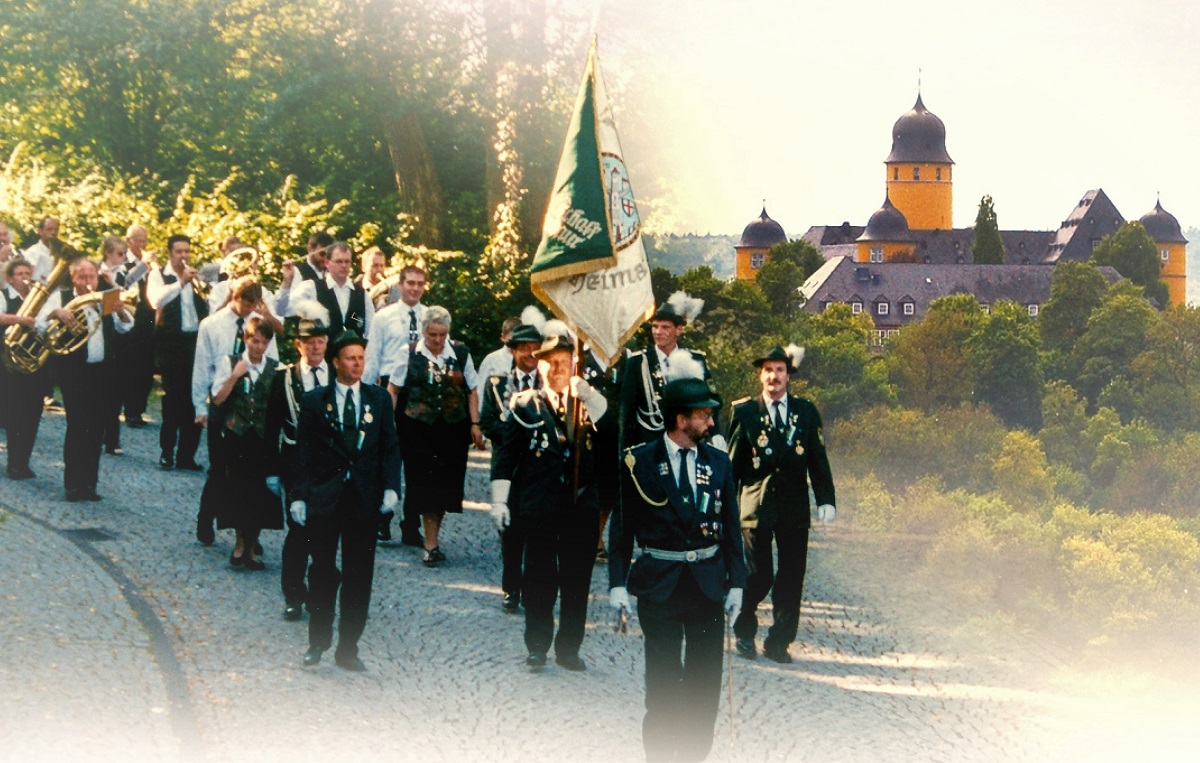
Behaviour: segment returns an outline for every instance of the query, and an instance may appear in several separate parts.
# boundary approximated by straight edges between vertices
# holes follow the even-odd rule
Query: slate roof
[[[1158,200],[1154,209],[1141,217],[1140,221],[1152,239],[1158,244],[1175,243],[1188,243],[1186,238],[1182,235],[1181,227],[1177,219],[1163,208]]]
[[[849,258],[839,257],[828,261],[802,285],[801,290],[806,299],[805,309],[815,313],[836,302],[863,302],[863,311],[870,314],[878,329],[897,328],[920,321],[927,314],[930,303],[937,298],[961,293],[974,295],[981,304],[991,305],[1001,300],[1008,300],[1023,305],[1043,305],[1049,298],[1054,268],[1039,264],[1021,265],[973,265],[902,263],[870,264],[856,263]],[[1121,278],[1114,269],[1106,267],[1100,269],[1110,284]],[[879,315],[877,305],[882,302],[889,305],[887,315]],[[904,301],[913,303],[913,314],[905,315],[903,309]]]
[[[1102,189],[1094,189],[1086,192],[1056,232],[1042,261],[1051,264],[1063,261],[1086,261],[1090,259],[1095,245],[1103,238],[1116,232],[1126,221]]]
[[[943,121],[925,108],[919,93],[913,109],[903,115],[895,122],[892,130],[893,144],[885,163],[943,163],[954,164],[945,147],[946,130]]]
[[[787,241],[786,233],[780,224],[769,217],[764,206],[761,215],[745,227],[740,240],[735,248],[747,247],[754,248],[766,248]]]
[[[848,244],[853,244],[864,231],[866,227],[853,225],[848,222],[844,222],[840,225],[830,226],[811,226],[801,238],[805,241],[819,248]]]

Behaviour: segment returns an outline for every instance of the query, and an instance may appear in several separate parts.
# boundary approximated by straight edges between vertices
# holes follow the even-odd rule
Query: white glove
[[[498,530],[502,531],[510,524],[511,515],[507,504],[511,487],[511,480],[493,480],[491,484],[492,500],[491,516]]]
[[[823,504],[818,507],[817,515],[819,521],[826,524],[833,522],[836,516],[836,510],[834,505],[828,504]]]
[[[589,416],[593,422],[598,421],[607,411],[607,401],[601,393],[592,387],[580,377],[575,376],[570,379],[571,393],[585,405]]]
[[[728,444],[725,438],[719,434],[714,434],[709,440],[709,444],[728,454]]]
[[[626,587],[615,587],[610,590],[610,606],[614,609],[618,610],[623,609],[628,610],[632,610],[631,602]]]
[[[739,588],[731,588],[725,598],[724,605],[724,610],[731,621],[736,620],[741,611],[743,595],[743,589]]]
[[[306,502],[298,500],[292,502],[289,508],[289,512],[294,522],[298,525],[304,527],[306,519]]]
[[[266,487],[271,493],[277,497],[282,497],[282,486],[281,479],[277,476],[272,475],[265,478]]]
[[[384,493],[380,511],[380,515],[393,515],[398,503],[398,497],[397,492],[391,489],[387,489]]]

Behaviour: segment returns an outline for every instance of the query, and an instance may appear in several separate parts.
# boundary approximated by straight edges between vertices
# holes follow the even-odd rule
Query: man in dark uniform
[[[133,328],[133,317],[117,299],[113,314],[102,315],[98,304],[93,308],[83,308],[89,326],[99,325],[82,347],[66,355],[54,356],[56,375],[60,380],[67,422],[64,450],[64,484],[67,502],[101,500],[96,491],[100,456],[106,418],[115,383],[115,369],[113,365],[113,344],[115,333],[126,333]],[[50,295],[36,321],[38,331],[44,334],[51,318],[66,326],[78,326],[77,317],[64,308],[74,299],[94,293],[98,284],[98,268],[92,260],[78,259],[70,265],[71,287],[57,290]]]
[[[797,635],[810,523],[809,480],[817,502],[819,519],[831,522],[835,514],[835,490],[823,439],[821,418],[815,406],[807,399],[787,394],[787,384],[803,356],[803,349],[791,344],[786,350],[780,346],[754,361],[763,393],[734,403],[730,454],[739,491],[739,509],[749,576],[743,611],[735,623],[738,654],[749,659],[756,657],[757,607],[771,592],[774,621],[763,643],[763,655],[779,663],[791,663],[788,648]],[[778,572],[773,571],[772,540],[778,548]]]
[[[654,347],[630,353],[620,380],[619,446],[621,453],[629,447],[660,438],[664,431],[664,419],[661,408],[661,398],[667,375],[670,371],[670,355],[679,348],[703,367],[703,378],[719,408],[720,400],[705,361],[704,353],[677,346],[688,322],[697,318],[704,301],[689,296],[683,292],[676,292],[656,310],[651,320],[651,329],[654,342]]]
[[[331,343],[327,352],[336,373],[336,382],[313,390],[302,397],[296,447],[295,486],[289,511],[295,522],[307,528],[312,559],[309,599],[309,647],[302,662],[307,666],[317,665],[332,643],[335,602],[340,587],[340,616],[335,663],[343,669],[360,672],[367,669],[358,655],[358,644],[368,616],[379,515],[393,513],[398,503],[399,452],[390,396],[378,386],[361,383],[366,340],[347,330]],[[342,571],[335,565],[340,541],[342,557]]]
[[[539,325],[532,322],[518,324],[510,334],[506,344],[513,358],[513,367],[507,374],[490,376],[485,382],[480,407],[480,429],[492,444],[492,479],[496,479],[495,470],[500,454],[504,423],[510,415],[510,399],[518,393],[531,389],[541,389],[542,380],[538,372],[538,361],[534,353],[540,348],[543,337]],[[502,554],[502,606],[506,612],[517,612],[520,604],[525,535],[518,511],[512,511],[510,506],[510,513],[519,515],[500,531]],[[544,315],[540,323],[545,326]]]
[[[731,620],[737,616],[746,579],[730,461],[724,452],[704,442],[713,423],[712,410],[718,403],[696,370],[665,384],[662,401],[666,432],[663,436],[624,451],[621,473],[621,503],[610,521],[609,552],[610,604],[621,612],[630,608],[629,593],[638,596],[638,615],[644,635],[646,691],[643,742],[647,760],[703,760],[711,749],[720,693],[723,644],[722,610]],[[643,552],[630,566],[635,539]]]
[[[621,387],[619,370],[621,362],[619,358],[612,367],[605,368],[592,350],[586,347],[581,375],[585,382],[603,395],[612,413],[596,423],[595,439],[596,482],[599,492],[599,508],[596,563],[606,563],[608,558],[603,539],[608,520],[619,500],[619,429],[618,425]]]
[[[492,476],[493,519],[503,531],[513,516],[508,504],[511,495],[516,514],[525,531],[525,575],[522,588],[526,611],[524,639],[528,654],[525,665],[540,670],[553,641],[557,665],[574,672],[587,669],[578,652],[583,640],[598,524],[597,490],[594,484],[591,422],[601,420],[608,408],[604,396],[573,375],[573,343],[566,333],[566,325],[557,321],[546,324],[546,338],[536,353],[544,386],[513,395],[508,417],[503,424],[500,449]],[[561,594],[559,630],[554,635],[554,604]]]
[[[295,363],[282,367],[275,378],[275,386],[271,394],[271,407],[282,410],[282,416],[268,415],[268,422],[273,426],[267,437],[269,443],[280,442],[280,461],[284,466],[283,473],[274,478],[282,482],[269,485],[278,494],[288,495],[294,492],[297,477],[290,466],[295,464],[297,435],[300,412],[300,402],[306,393],[328,385],[332,379],[326,357],[329,315],[323,306],[313,300],[295,303],[293,310],[298,319],[295,343],[299,358]],[[306,529],[288,515],[287,520],[288,530],[281,553],[281,586],[285,601],[284,619],[291,621],[299,621],[308,593],[306,578],[310,554]]]

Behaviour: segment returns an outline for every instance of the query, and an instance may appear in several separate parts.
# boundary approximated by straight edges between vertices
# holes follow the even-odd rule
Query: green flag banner
[[[654,311],[650,274],[642,241],[638,212],[593,43],[567,135],[543,227],[542,239],[532,265],[531,278],[533,292],[556,315],[568,323],[610,366],[620,356],[624,343]]]

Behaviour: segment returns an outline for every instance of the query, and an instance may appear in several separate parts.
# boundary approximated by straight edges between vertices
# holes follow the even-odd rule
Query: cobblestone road
[[[523,668],[522,620],[500,611],[498,542],[484,510],[487,456],[473,453],[468,478],[469,511],[447,519],[442,546],[450,561],[436,570],[425,570],[416,549],[386,544],[378,551],[372,613],[360,652],[370,672],[350,675],[329,664],[301,669],[307,625],[283,621],[277,573],[283,533],[264,533],[266,573],[235,571],[227,563],[233,536],[222,532],[208,549],[194,540],[194,517],[202,475],[157,471],[157,428],[122,432],[127,456],[102,460],[100,503],[65,504],[61,489],[62,414],[46,414],[34,459],[37,480],[0,483],[0,760],[526,760],[619,761],[640,759],[642,644],[636,624],[625,637],[612,632],[603,570],[595,569],[583,675],[552,668],[535,675]],[[731,740],[728,689],[724,689],[713,760],[908,761],[1060,761],[1066,759],[1194,759],[1200,742],[1195,684],[1121,671],[1086,672],[1070,666],[1063,656],[989,618],[955,611],[900,580],[911,565],[843,525],[815,529],[800,642],[793,646],[794,665],[734,660]]]

